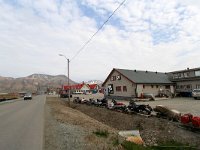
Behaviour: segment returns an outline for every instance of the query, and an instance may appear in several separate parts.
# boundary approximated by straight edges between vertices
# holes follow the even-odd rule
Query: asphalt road
[[[37,96],[32,99],[33,100],[29,100],[23,101],[25,100],[17,101],[12,103],[8,103],[0,105],[0,150],[42,150],[43,148],[43,139],[44,117],[44,106],[46,98],[46,96]]]

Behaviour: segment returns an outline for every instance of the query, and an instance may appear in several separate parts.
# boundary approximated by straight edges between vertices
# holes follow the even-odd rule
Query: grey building
[[[200,89],[200,68],[195,68],[191,69],[187,68],[188,69],[177,71],[176,71],[168,73],[169,78],[172,82],[176,83],[175,89],[176,93],[182,96],[191,96],[191,93],[193,89]]]
[[[104,82],[102,86],[107,90],[106,93],[110,96],[120,98],[124,98],[141,97],[145,94],[152,94],[157,95],[162,91],[169,92],[173,94],[174,94],[174,83],[169,80],[168,75],[169,74],[157,72],[143,71],[136,70],[118,69],[114,68],[110,73]]]

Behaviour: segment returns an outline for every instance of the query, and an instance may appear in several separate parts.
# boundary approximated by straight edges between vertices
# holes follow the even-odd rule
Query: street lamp
[[[64,55],[62,54],[60,54],[58,55],[63,57],[67,60],[68,66],[68,85],[69,89],[68,92],[68,96],[69,106],[70,104],[70,92],[69,79],[69,64],[70,60]]]

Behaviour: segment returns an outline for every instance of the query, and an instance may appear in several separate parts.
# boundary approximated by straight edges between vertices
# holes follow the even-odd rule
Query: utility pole
[[[65,55],[61,54],[59,54],[59,56],[63,56],[67,61],[68,65],[68,76],[67,74],[68,78],[68,89],[69,87],[68,92],[68,97],[69,107],[70,105],[70,90],[69,77],[69,65],[70,61]]]
[[[67,59],[68,65],[68,87],[69,87],[68,91],[68,95],[69,107],[70,105],[70,91],[69,78],[69,63],[70,63],[69,59]]]

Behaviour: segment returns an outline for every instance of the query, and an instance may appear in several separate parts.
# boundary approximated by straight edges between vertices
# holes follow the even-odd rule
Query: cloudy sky
[[[200,67],[200,0],[126,0],[125,4],[119,9],[104,27],[86,47],[81,53],[70,62],[70,73],[71,79],[78,82],[94,79],[104,80],[109,73],[114,68],[120,68],[144,70],[165,72],[189,68]],[[57,54],[61,53],[71,60],[83,45],[97,30],[123,0],[0,0],[0,76],[20,77],[29,75],[33,73],[42,73],[54,75],[61,74],[67,74],[67,62],[64,57],[61,57]]]

